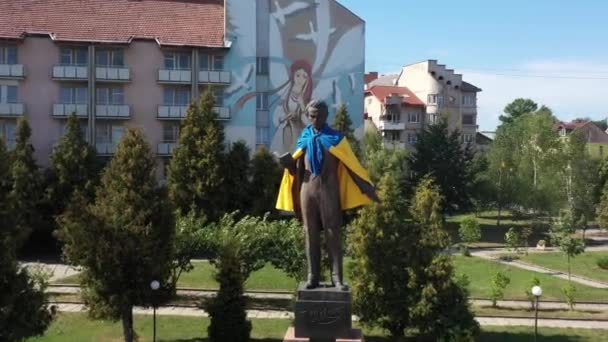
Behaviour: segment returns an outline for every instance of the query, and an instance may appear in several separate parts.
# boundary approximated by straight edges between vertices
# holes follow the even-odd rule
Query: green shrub
[[[531,309],[534,310],[535,304],[535,297],[532,293],[532,288],[535,286],[540,286],[540,280],[535,276],[534,276],[525,291],[526,296],[530,302],[531,304]]]
[[[510,278],[503,273],[499,271],[492,277],[491,292],[492,307],[497,307],[497,301],[504,298],[504,290],[510,282]]]
[[[597,262],[598,267],[599,267],[605,270],[608,270],[608,256],[606,256],[598,259]]]
[[[576,287],[571,283],[570,283],[562,289],[563,293],[570,308],[570,310],[573,310],[575,305],[575,301]]]
[[[481,229],[479,224],[475,218],[469,217],[463,220],[460,225],[459,230],[459,234],[461,239],[464,243],[469,244],[477,242],[481,239]],[[461,247],[462,254],[466,256],[471,256],[468,252],[468,246],[464,245],[465,249]]]

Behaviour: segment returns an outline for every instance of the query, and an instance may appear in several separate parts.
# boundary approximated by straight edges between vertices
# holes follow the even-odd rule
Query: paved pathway
[[[515,260],[511,261],[506,261],[498,259],[499,254],[506,252],[506,249],[500,248],[494,248],[490,249],[471,250],[471,255],[477,257],[507,265],[552,276],[563,279],[568,280],[568,275],[562,272],[531,264]],[[608,289],[608,283],[590,279],[573,274],[571,277],[571,281],[581,284],[596,288]],[[594,250],[589,246],[586,251],[600,251],[608,250],[608,246],[596,246]],[[529,252],[538,252],[534,249],[530,249]]]
[[[597,329],[608,329],[608,321],[582,320],[542,319],[540,317],[537,324],[542,327],[576,328]],[[488,326],[534,326],[534,319],[517,318],[475,317],[481,325]],[[186,307],[163,307],[156,310],[157,315],[187,316],[190,317],[208,317],[207,313],[201,309]],[[247,317],[251,319],[293,319],[293,313],[286,311],[271,311],[247,310]],[[56,304],[57,310],[61,312],[83,312],[86,310],[83,304]],[[139,307],[134,308],[134,314],[140,314],[149,315],[153,314],[153,310]],[[357,320],[357,316],[353,316],[353,320]]]
[[[69,265],[65,264],[54,263],[32,262],[24,262],[20,265],[30,268],[40,267],[46,272],[50,274],[50,281],[54,281],[70,276],[71,276],[76,274],[80,272],[75,268]]]

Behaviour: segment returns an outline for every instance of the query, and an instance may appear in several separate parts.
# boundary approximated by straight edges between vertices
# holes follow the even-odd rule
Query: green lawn
[[[568,281],[547,275],[537,273],[474,257],[469,257],[455,256],[456,273],[468,275],[470,283],[469,289],[472,297],[488,298],[490,296],[491,278],[499,270],[505,272],[511,279],[510,283],[505,290],[505,298],[510,299],[526,299],[525,290],[531,286],[531,280],[535,276],[539,279],[543,290],[543,294],[542,298],[548,300],[564,300],[561,289],[567,285]],[[604,301],[608,300],[608,290],[593,288],[578,284],[574,284],[577,288],[576,300],[585,301]]]
[[[97,321],[91,321],[83,314],[60,314],[44,336],[26,340],[30,342],[61,342],[65,341],[98,342],[121,341],[121,326],[119,322]],[[206,330],[209,323],[209,319],[187,317],[159,316],[157,320],[157,341],[178,341],[185,342],[206,341]],[[565,329],[545,328],[540,327],[539,331],[540,337],[538,341],[549,342],[595,342],[608,341],[608,330]],[[506,342],[533,341],[533,327],[484,327],[479,341]],[[253,320],[253,326],[252,337],[254,342],[281,342],[284,334],[291,322],[290,320]],[[152,316],[134,316],[136,330],[140,342],[151,341],[152,329]],[[392,341],[379,330],[365,330],[366,342],[387,342]]]
[[[597,259],[608,256],[608,251],[603,251],[601,252],[586,252],[572,259],[571,260],[571,268],[572,274],[580,275],[581,276],[606,282],[608,282],[608,270],[604,270],[598,267],[596,263]],[[567,257],[564,253],[552,252],[548,252],[546,253],[532,253],[521,258],[523,261],[535,264],[555,270],[560,271],[567,274],[568,270],[567,261]]]

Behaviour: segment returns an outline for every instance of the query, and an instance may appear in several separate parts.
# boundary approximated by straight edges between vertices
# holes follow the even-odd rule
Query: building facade
[[[300,132],[307,123],[303,107],[312,98],[324,99],[333,109],[343,102],[348,105],[353,122],[363,124],[364,22],[334,0],[295,1],[191,0],[160,1],[102,0],[17,0],[0,3],[0,133],[11,147],[14,143],[16,119],[23,116],[31,123],[36,160],[46,166],[53,147],[63,133],[67,116],[74,111],[80,119],[83,131],[100,156],[111,156],[126,127],[142,128],[157,156],[160,170],[170,157],[178,139],[180,122],[185,116],[187,106],[209,87],[213,90],[218,118],[225,124],[227,144],[242,139],[252,148],[263,145],[279,153],[291,150]]]
[[[415,142],[415,133],[426,125],[435,123],[439,120],[446,120],[451,130],[458,129],[461,133],[463,143],[475,144],[477,129],[477,93],[482,90],[464,81],[461,74],[457,74],[452,70],[434,60],[428,60],[421,62],[404,66],[399,74],[380,76],[376,73],[370,73],[366,75],[367,84],[365,112],[375,125],[389,141],[398,136],[402,145],[410,150]],[[383,113],[391,111],[386,104],[382,106],[368,106],[376,101],[370,99],[378,88],[390,90],[394,96],[401,97],[403,103],[410,102],[423,107],[421,116],[411,115],[412,109],[402,105],[401,115],[397,120],[404,125],[390,126],[391,130],[383,129],[382,121],[387,118]],[[392,121],[395,116],[388,116]],[[416,124],[412,124],[412,118]]]
[[[584,140],[590,157],[594,159],[601,160],[605,158],[608,154],[608,133],[599,128],[597,125],[590,121],[578,120],[571,122],[559,122],[555,123],[554,127],[558,132],[563,142],[566,142],[569,136],[574,133],[579,135],[580,138]]]

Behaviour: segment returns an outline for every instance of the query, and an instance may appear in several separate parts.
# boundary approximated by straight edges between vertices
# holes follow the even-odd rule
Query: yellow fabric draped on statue
[[[338,145],[330,147],[329,152],[340,161],[338,168],[338,177],[340,193],[340,201],[342,210],[349,209],[365,205],[371,204],[372,200],[361,191],[351,176],[349,170],[367,183],[372,184],[367,171],[362,166],[353,152],[347,139],[343,138]],[[293,195],[292,190],[295,177],[285,168],[280,188],[276,206],[277,209],[285,211],[294,211]],[[305,156],[304,149],[299,149],[292,156],[296,160]]]

